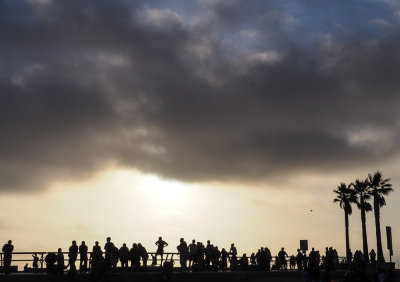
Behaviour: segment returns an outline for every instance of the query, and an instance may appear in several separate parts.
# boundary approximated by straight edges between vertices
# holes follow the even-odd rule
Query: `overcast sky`
[[[289,188],[303,194],[316,193],[314,189],[324,189],[327,206],[331,205],[332,189],[340,182],[364,177],[379,169],[396,184],[400,157],[400,3],[394,0],[323,1],[319,0],[289,1],[222,1],[216,0],[194,1],[66,1],[34,0],[21,1],[1,0],[0,8],[0,193],[15,195],[46,194],[55,184],[83,183],[110,171],[127,170],[189,185],[216,185],[240,187],[244,190],[256,187],[269,191]],[[336,208],[341,225],[342,213]]]

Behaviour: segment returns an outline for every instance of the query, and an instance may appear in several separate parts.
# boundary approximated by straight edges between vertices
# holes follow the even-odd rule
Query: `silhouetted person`
[[[370,262],[373,263],[375,263],[376,258],[376,254],[374,250],[375,249],[371,249],[371,250],[369,254],[370,258]]]
[[[186,271],[187,269],[187,262],[189,255],[189,250],[187,244],[184,240],[183,238],[180,239],[180,243],[177,247],[177,248],[180,258],[181,271]]]
[[[69,258],[69,262],[68,264],[70,268],[69,274],[74,275],[76,275],[77,269],[76,271],[76,266],[75,264],[77,259],[78,253],[78,247],[75,240],[71,242],[73,243],[72,244],[69,248],[68,256]]]
[[[51,252],[46,255],[45,259],[47,274],[54,273],[55,271],[55,264],[57,260],[57,256],[53,253],[52,254]]]
[[[298,252],[296,256],[296,260],[297,268],[300,272],[303,268],[303,255],[300,250],[301,249],[297,249],[297,253]]]
[[[230,251],[230,255],[235,256],[237,256],[237,250],[235,246],[234,247],[234,243],[232,243],[231,246]]]
[[[315,268],[317,263],[317,254],[313,247],[309,254],[308,259],[308,266],[311,268]]]
[[[257,263],[258,269],[259,270],[265,270],[266,259],[265,256],[265,252],[263,247],[261,247],[257,252],[255,255],[254,261]],[[253,263],[252,260],[253,260],[251,255],[251,263]]]
[[[123,243],[123,245],[119,250],[119,256],[121,263],[122,268],[126,268],[128,267],[129,255],[129,250],[125,243]]]
[[[210,240],[207,240],[207,244],[205,248],[205,266],[208,271],[210,269],[211,255],[212,250],[213,246],[211,245]]]
[[[290,258],[290,269],[294,269],[296,265],[296,259],[294,255],[291,255]]]
[[[338,253],[336,249],[333,249],[333,252],[334,264],[338,264],[339,262],[339,258]]]
[[[205,263],[204,259],[205,249],[204,244],[203,246],[202,242],[197,242],[197,246],[196,249],[197,249],[194,262],[197,271],[204,271],[205,269]]]
[[[113,259],[115,251],[115,245],[111,242],[111,238],[109,237],[107,237],[107,241],[104,247],[105,253],[105,262],[106,270],[110,270],[112,265],[113,265]]]
[[[303,257],[303,261],[302,266],[304,270],[307,266],[308,268],[308,258],[306,252],[307,251],[303,251],[302,253]]]
[[[139,270],[140,264],[140,252],[137,244],[135,242],[130,250],[129,256],[130,254],[131,265],[132,269],[136,271]]]
[[[191,268],[193,260],[197,250],[197,246],[195,240],[193,239],[191,244],[189,246],[189,268]]]
[[[278,261],[279,259],[278,263],[280,267],[285,267],[283,268],[287,269],[287,264],[286,257],[288,257],[288,255],[285,251],[283,247],[282,247],[280,252],[278,254]]]
[[[255,266],[256,264],[256,256],[254,252],[253,252],[250,257],[250,262],[252,266]]]
[[[173,254],[170,261],[168,261],[168,254],[166,260],[164,263],[161,268],[161,280],[164,281],[171,281],[171,277],[172,275],[174,262],[173,259]]]
[[[332,269],[332,268],[334,264],[334,254],[332,248],[330,248],[326,247],[325,251],[325,255],[324,264],[328,267],[330,268],[328,269]]]
[[[138,246],[140,258],[142,259],[143,264],[143,268],[146,272],[147,268],[147,263],[149,256],[147,251],[145,247],[140,243],[139,242]]]
[[[266,270],[269,271],[270,271],[271,267],[272,255],[270,250],[268,250],[270,249],[266,247],[264,250],[265,251],[266,261]]]
[[[92,249],[92,253],[90,257],[91,265],[91,272],[92,280],[95,280],[105,275],[106,267],[106,265],[105,260],[103,256],[103,251],[102,251],[98,241],[96,241],[95,244]]]
[[[230,253],[230,270],[234,270],[233,271],[237,270],[238,265],[237,256],[237,250],[233,242],[231,245],[229,255]]]
[[[64,261],[64,256],[62,252],[62,249],[60,248],[58,249],[57,258],[57,267],[56,274],[58,274],[63,275],[64,273],[65,266]]]
[[[80,267],[79,272],[82,273],[86,273],[87,269],[87,264],[88,258],[87,254],[88,250],[87,244],[86,246],[85,241],[82,241],[81,245],[79,246],[80,262]]]
[[[219,267],[219,263],[221,255],[221,253],[218,248],[218,246],[213,246],[211,250],[211,254],[212,270],[214,271],[218,271]]]
[[[91,264],[92,272],[99,273],[100,261],[102,257],[102,251],[98,241],[96,241],[95,244],[92,249],[91,260]]]
[[[34,254],[32,255],[33,259],[32,267],[35,273],[39,272],[38,271],[38,265],[39,259],[37,255],[38,254]]]
[[[238,263],[237,256],[233,255],[230,258],[230,270],[233,271],[237,271],[238,269]]]
[[[225,271],[229,268],[227,266],[228,256],[228,252],[224,249],[226,248],[222,248],[221,253],[221,270]]]
[[[12,253],[14,249],[14,247],[12,244],[12,240],[9,240],[8,243],[3,246],[2,251],[4,254],[3,261],[4,259],[4,273],[8,275],[9,273],[10,275],[12,257]]]
[[[161,260],[160,264],[162,267],[163,261],[163,259],[164,247],[168,246],[168,242],[167,244],[164,240],[163,242],[161,235],[156,243],[155,241],[155,245],[157,246],[156,256],[159,255],[161,256]]]
[[[246,253],[244,253],[242,257],[241,257],[239,261],[240,269],[240,270],[245,271],[247,271],[249,262],[248,260],[248,256],[247,258]]]
[[[347,263],[351,263],[353,259],[353,254],[350,248],[349,247],[347,254]]]

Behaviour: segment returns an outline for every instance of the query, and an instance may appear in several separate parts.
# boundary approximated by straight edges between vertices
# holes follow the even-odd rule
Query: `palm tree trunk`
[[[368,262],[369,261],[368,256],[369,256],[368,249],[368,245],[366,227],[366,215],[364,207],[363,209],[363,204],[365,203],[361,203],[361,217],[362,227],[363,245],[363,251],[366,262]]]
[[[350,255],[350,251],[349,234],[349,223],[348,214],[345,210],[345,224],[346,240],[346,255],[347,261],[349,261],[351,260]]]
[[[379,203],[374,198],[374,210],[376,229],[377,247],[377,261],[380,262],[384,262],[384,258],[383,255],[381,238],[380,221],[380,210]]]

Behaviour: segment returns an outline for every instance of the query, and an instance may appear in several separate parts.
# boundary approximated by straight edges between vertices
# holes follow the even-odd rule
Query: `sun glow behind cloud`
[[[83,182],[55,184],[48,192],[36,194],[2,196],[0,208],[0,229],[5,231],[3,240],[10,239],[14,241],[16,251],[51,251],[61,247],[66,250],[72,240],[85,240],[90,247],[98,240],[103,246],[106,237],[110,235],[117,246],[141,242],[150,251],[154,251],[156,239],[161,236],[170,244],[165,251],[175,251],[180,237],[184,237],[188,241],[194,239],[204,242],[208,239],[221,248],[228,248],[231,242],[237,243],[239,253],[251,253],[261,246],[269,247],[274,254],[283,246],[291,253],[295,253],[300,239],[308,239],[311,245],[322,251],[325,246],[335,246],[342,254],[344,249],[344,231],[342,211],[332,203],[331,189],[337,181],[333,179],[325,179],[314,176],[298,178],[303,188],[298,191],[290,187],[296,182],[283,187],[266,189],[262,187],[226,186],[215,184],[186,183],[128,170],[115,169],[104,172],[93,179]],[[361,248],[359,214],[355,209],[350,219],[351,245],[353,250]],[[371,247],[375,247],[373,215],[368,214],[368,231]],[[382,209],[382,218],[386,219],[385,214],[393,213],[395,203],[390,202],[388,208]],[[382,226],[392,225],[399,217],[382,222]],[[314,193],[302,193],[306,189],[311,189]],[[18,200],[19,205],[14,204]]]

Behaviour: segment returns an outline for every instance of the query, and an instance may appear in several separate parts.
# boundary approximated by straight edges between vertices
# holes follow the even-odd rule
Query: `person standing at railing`
[[[207,244],[205,248],[205,267],[208,271],[210,269],[211,257],[212,249],[213,247],[211,243],[210,244],[210,240],[207,240]]]
[[[147,267],[147,263],[149,256],[147,251],[145,247],[140,243],[138,245],[140,257],[141,257],[143,264],[143,268],[146,272]]]
[[[129,254],[129,250],[125,243],[123,243],[123,245],[119,250],[119,256],[121,263],[122,268],[126,269],[127,267],[128,269]]]
[[[232,243],[231,246],[229,254],[230,254],[230,269],[233,270],[237,270],[237,250],[235,246],[234,247],[234,243]]]
[[[369,252],[370,259],[370,261],[373,265],[375,262],[376,258],[376,254],[374,250],[375,249],[371,249],[370,254]]]
[[[33,259],[33,263],[32,266],[34,270],[35,273],[39,272],[38,271],[38,265],[39,259],[36,253],[32,255]]]
[[[105,251],[105,255],[106,271],[111,270],[111,266],[112,267],[115,250],[116,247],[115,246],[111,241],[111,238],[109,237],[107,237],[107,241],[104,247]]]
[[[9,274],[11,269],[10,269],[12,258],[12,253],[14,249],[14,247],[12,244],[12,240],[9,240],[8,243],[3,246],[2,250],[4,254],[4,273],[8,275]]]
[[[86,273],[87,271],[87,267],[88,255],[87,257],[88,248],[84,241],[83,240],[81,244],[79,247],[80,261],[80,265],[79,272],[82,273]]]
[[[256,265],[256,256],[254,252],[253,252],[250,257],[250,262],[252,267],[255,267]]]
[[[193,239],[191,244],[189,244],[189,269],[193,268],[192,267],[192,263],[194,259],[195,255],[197,251],[197,248],[196,241]]]
[[[257,265],[259,270],[264,271],[266,271],[266,265],[267,263],[266,252],[263,247],[260,247],[260,249],[258,249],[256,256]]]
[[[287,269],[287,262],[286,257],[288,257],[288,255],[284,249],[283,247],[282,247],[278,254],[278,256],[277,256],[279,261],[277,265],[279,266],[279,269],[283,267],[285,269]]]
[[[54,253],[50,252],[46,255],[45,259],[47,274],[51,274],[55,272],[55,264],[57,260],[57,256]]]
[[[211,252],[212,270],[214,271],[218,271],[219,267],[219,263],[221,255],[221,253],[218,248],[218,246],[216,246],[212,248]]]
[[[102,255],[102,251],[98,241],[96,241],[95,244],[92,249],[91,260],[91,266],[92,272],[96,272],[95,273],[99,272],[99,266],[101,259]]]
[[[237,250],[235,246],[234,247],[234,243],[232,243],[231,246],[230,251],[230,255],[235,256],[236,258],[237,254]]]
[[[204,271],[205,269],[205,263],[204,259],[205,253],[205,248],[202,242],[197,242],[197,250],[195,258],[195,261],[197,265],[196,268],[197,271]]]
[[[155,242],[155,245],[158,247],[156,252],[156,256],[159,255],[161,256],[161,262],[160,264],[162,267],[163,263],[163,259],[164,247],[168,246],[168,243],[162,240],[162,237],[160,236],[158,241]]]
[[[75,240],[71,242],[73,243],[72,244],[69,249],[68,255],[69,259],[69,263],[68,264],[70,268],[70,270],[69,274],[74,275],[76,275],[77,272],[75,263],[76,263],[78,252],[78,247]]]
[[[272,256],[270,249],[267,247],[265,247],[264,250],[266,254],[266,270],[269,271],[271,270],[271,266]]]
[[[300,250],[301,249],[297,249],[297,253],[298,252],[296,256],[297,269],[300,271],[303,269],[303,255]]]
[[[180,258],[181,271],[185,272],[186,270],[187,272],[187,262],[189,255],[189,250],[187,244],[184,240],[183,238],[180,239],[180,243],[177,247],[177,248]]]
[[[241,257],[239,261],[240,269],[242,271],[247,271],[248,269],[248,265],[249,263],[248,258],[245,252],[242,257]]]
[[[58,274],[63,275],[64,273],[65,266],[64,263],[64,256],[62,252],[62,249],[60,248],[58,249],[57,258],[57,269],[56,274]]]
[[[138,245],[135,243],[133,243],[132,248],[131,248],[129,253],[131,262],[131,266],[132,270],[137,271],[140,269],[140,255]]]
[[[228,256],[228,252],[224,249],[226,248],[222,248],[221,253],[221,270],[226,271],[228,269],[227,266]]]

